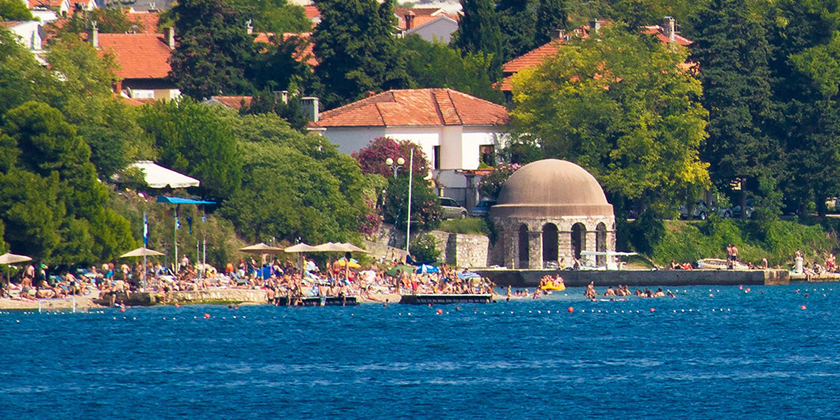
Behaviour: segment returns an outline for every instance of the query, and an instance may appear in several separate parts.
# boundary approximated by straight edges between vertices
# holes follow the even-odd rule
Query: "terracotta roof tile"
[[[443,16],[445,16],[457,21],[459,20],[460,15],[456,13],[448,13],[439,8],[395,8],[395,13],[399,20],[399,25],[401,29],[407,29],[405,18],[406,14],[410,12],[414,14],[414,20],[412,25],[412,29],[437,19]]]
[[[129,11],[127,14],[128,19],[137,23],[138,27],[138,32],[142,33],[151,34],[157,33],[160,17],[159,13],[149,12],[143,12]]]
[[[660,42],[667,45],[670,41],[668,37],[664,35],[664,28],[659,25],[652,26],[647,26],[642,32],[649,35],[655,35]],[[691,45],[694,42],[678,34],[675,33],[674,40],[678,45],[685,46]]]
[[[303,6],[306,17],[311,20],[316,18],[320,18],[320,12],[315,5],[307,5]]]
[[[0,21],[0,26],[7,28],[11,28],[25,22],[19,21]]]
[[[547,58],[556,55],[562,43],[560,40],[553,40],[527,53],[508,62],[503,65],[503,72],[507,74],[515,73],[524,69],[534,67],[540,65]]]
[[[167,76],[171,68],[168,62],[171,52],[162,34],[99,34],[100,52],[114,52],[116,62],[120,67],[116,72],[118,77],[122,79],[161,79]]]
[[[508,121],[508,114],[505,107],[450,89],[408,89],[406,90],[392,90],[331,110],[321,113],[318,125],[322,127],[373,126],[440,126],[463,125],[492,125],[503,124]]]
[[[314,55],[313,44],[310,39],[311,33],[284,33],[282,36],[284,40],[294,36],[295,37],[300,37],[304,42],[303,48],[297,51],[294,58],[299,62],[305,60],[305,63],[313,67],[318,65],[318,62]],[[272,43],[271,38],[276,34],[272,33],[258,33],[253,42],[261,42],[269,44]]]
[[[238,110],[245,106],[250,106],[252,100],[252,96],[212,96],[211,99],[217,101],[230,108]]]

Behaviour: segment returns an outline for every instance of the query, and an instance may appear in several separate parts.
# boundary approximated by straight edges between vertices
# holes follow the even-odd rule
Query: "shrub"
[[[453,219],[442,221],[438,229],[449,233],[472,234],[490,235],[490,229],[485,219],[479,218],[468,218],[464,219]]]
[[[436,238],[430,234],[424,234],[416,237],[410,244],[410,253],[416,261],[436,261],[442,252],[436,249]]]

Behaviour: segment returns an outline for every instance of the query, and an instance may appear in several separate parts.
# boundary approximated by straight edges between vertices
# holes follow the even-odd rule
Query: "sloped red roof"
[[[0,21],[0,26],[7,28],[11,28],[23,23],[25,23],[21,21]]]
[[[311,20],[315,18],[320,18],[320,12],[315,5],[307,5],[303,6],[306,17]]]
[[[508,120],[508,113],[506,107],[450,89],[407,89],[405,90],[392,90],[328,111],[321,113],[317,126],[326,127],[405,126],[492,125],[505,124]]]
[[[130,11],[126,14],[129,20],[137,23],[139,33],[153,34],[157,33],[160,17],[159,13],[151,12],[142,12]]]
[[[455,20],[458,21],[460,16],[456,13],[447,13],[439,8],[395,8],[395,13],[399,19],[399,25],[401,29],[407,29],[405,17],[409,12],[414,14],[414,20],[411,28],[415,28],[431,21],[437,19],[441,16],[446,16]]]
[[[116,72],[118,77],[122,79],[161,79],[167,76],[171,68],[167,61],[170,56],[171,52],[163,36],[158,34],[99,34],[99,45],[102,52],[113,52],[116,62],[120,67]]]
[[[212,96],[211,99],[217,101],[230,108],[238,110],[245,106],[250,106],[252,100],[252,96]]]
[[[553,40],[535,49],[504,64],[503,65],[503,73],[514,73],[522,70],[540,65],[547,58],[556,55],[563,41],[559,40]]]
[[[663,27],[659,25],[655,25],[653,26],[647,26],[642,32],[649,35],[655,35],[657,39],[661,42],[666,45],[671,41],[664,33],[665,31]],[[674,34],[674,40],[678,45],[685,46],[691,45],[694,42],[678,34]]]

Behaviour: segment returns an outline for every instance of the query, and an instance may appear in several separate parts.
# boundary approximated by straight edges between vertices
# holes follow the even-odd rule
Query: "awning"
[[[129,166],[138,168],[144,173],[145,182],[152,188],[164,188],[168,187],[175,188],[198,187],[200,185],[200,181],[185,175],[159,165],[151,161],[138,161]]]
[[[197,200],[177,197],[159,196],[156,201],[158,203],[181,204],[214,204],[216,203],[211,201]]]

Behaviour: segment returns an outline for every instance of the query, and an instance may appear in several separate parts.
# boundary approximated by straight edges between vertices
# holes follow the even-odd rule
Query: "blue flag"
[[[147,214],[144,211],[144,222],[143,239],[144,247],[148,248],[148,236],[149,230]]]
[[[176,229],[180,229],[180,227],[181,227],[179,218],[177,216],[175,217]]]

